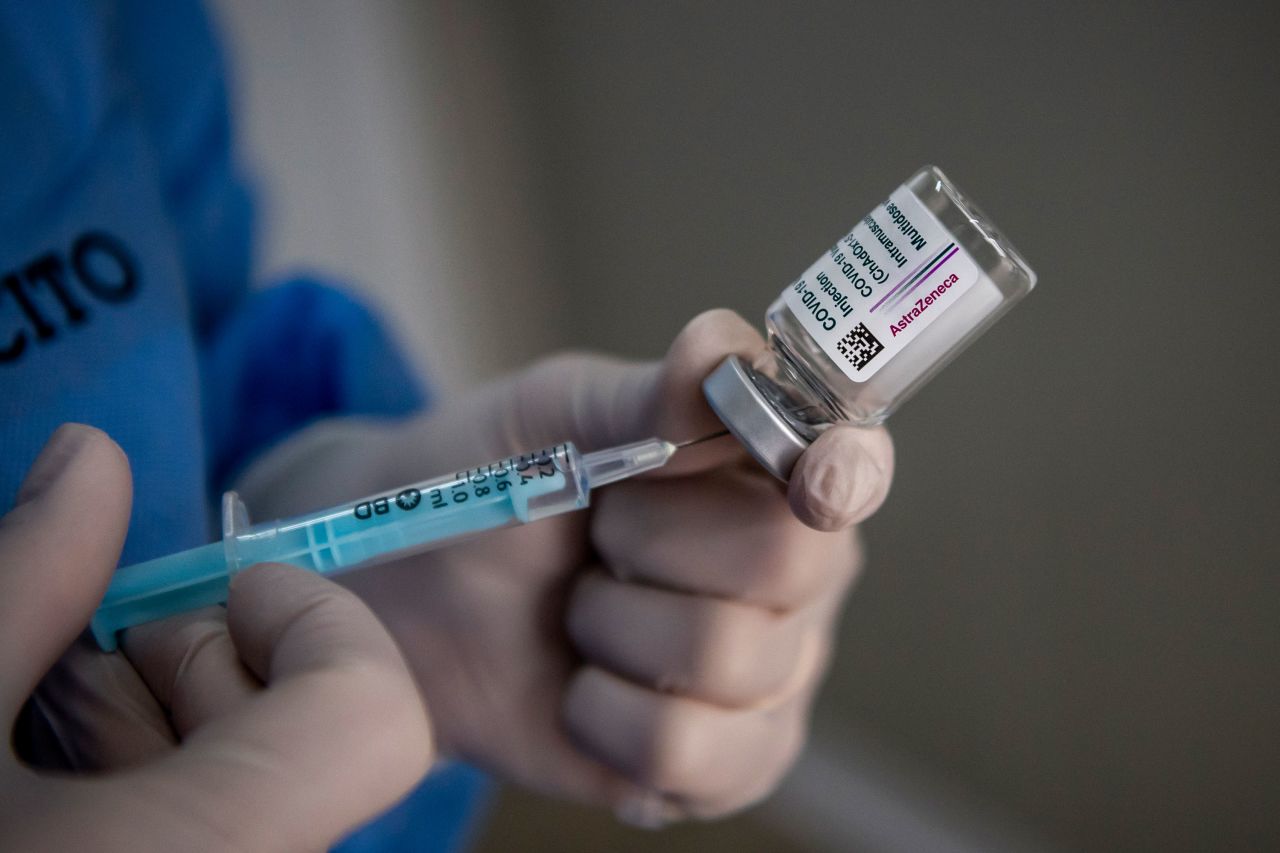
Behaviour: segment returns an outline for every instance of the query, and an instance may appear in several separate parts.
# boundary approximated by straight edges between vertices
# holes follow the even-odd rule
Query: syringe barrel
[[[244,514],[224,508],[224,544],[231,573],[263,561],[292,563],[323,573],[330,573],[456,542],[477,533],[531,521],[584,507],[589,503],[589,491],[583,471],[581,455],[571,443],[564,443],[538,451],[522,454],[406,486],[329,509],[285,520],[243,527]]]
[[[543,450],[517,455],[328,509],[281,521],[251,525],[243,503],[233,491],[223,497],[223,541],[119,569],[90,625],[103,650],[115,649],[117,631],[187,610],[225,602],[231,575],[259,562],[284,562],[327,574],[447,545],[481,532],[524,523],[588,506],[589,492],[582,457],[572,444],[564,443]]]

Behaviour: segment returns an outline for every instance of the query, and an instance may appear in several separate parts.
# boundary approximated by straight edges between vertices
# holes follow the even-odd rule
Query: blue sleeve
[[[234,154],[223,63],[209,22],[199,3],[120,0],[117,29],[121,63],[130,71],[145,126],[154,143],[165,202],[176,228],[181,260],[189,285],[192,320],[197,333],[209,483],[215,492],[224,488],[230,476],[267,447],[320,417],[344,414],[402,416],[424,405],[425,394],[382,326],[360,303],[319,279],[296,278],[261,291],[249,288],[253,210],[251,193]]]
[[[426,402],[419,384],[373,314],[347,295],[312,279],[298,277],[242,299],[234,312],[215,327],[200,352],[206,441],[211,461],[211,482],[217,490],[225,487],[237,470],[255,454],[319,417],[346,414],[394,416],[409,414]]]

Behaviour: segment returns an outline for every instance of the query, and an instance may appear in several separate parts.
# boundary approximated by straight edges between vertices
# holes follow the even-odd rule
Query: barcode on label
[[[884,345],[878,340],[864,324],[859,323],[848,332],[837,344],[837,350],[846,357],[856,370],[860,370],[884,349]]]

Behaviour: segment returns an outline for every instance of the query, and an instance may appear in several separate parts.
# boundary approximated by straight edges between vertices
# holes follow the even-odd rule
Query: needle
[[[705,436],[674,444],[677,449],[681,449],[729,435],[729,430],[725,429]]]

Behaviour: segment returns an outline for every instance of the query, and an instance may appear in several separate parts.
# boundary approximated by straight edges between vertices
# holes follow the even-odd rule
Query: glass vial
[[[785,480],[805,447],[826,427],[837,422],[868,426],[880,423],[1033,287],[1035,274],[990,219],[935,167],[923,167],[794,281],[767,310],[768,349],[750,365],[732,356],[704,381],[704,394],[723,422],[768,470]]]

